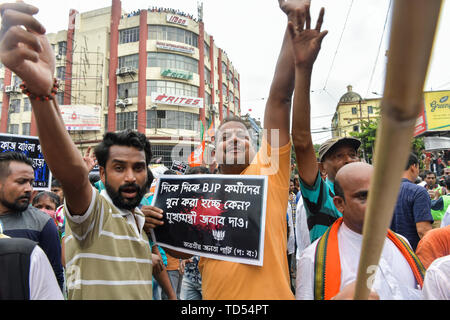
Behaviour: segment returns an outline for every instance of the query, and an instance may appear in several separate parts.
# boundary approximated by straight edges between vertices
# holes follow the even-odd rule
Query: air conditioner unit
[[[62,59],[62,55],[58,54],[56,54],[56,60],[61,60]]]
[[[213,89],[213,84],[212,83],[208,83],[209,88],[212,89]]]
[[[216,94],[220,95],[218,94],[220,94],[220,90],[216,89]]]
[[[229,101],[228,97],[225,97],[224,100],[224,104],[228,104],[229,102]]]
[[[117,106],[125,105],[124,100],[121,99],[117,99],[115,103],[116,107]]]
[[[5,92],[9,94],[12,94],[21,93],[21,90],[19,86],[18,85],[14,86],[15,85],[8,85],[10,86],[5,86]]]
[[[132,105],[133,103],[131,98],[125,98],[127,99],[123,99],[123,104],[128,105]]]

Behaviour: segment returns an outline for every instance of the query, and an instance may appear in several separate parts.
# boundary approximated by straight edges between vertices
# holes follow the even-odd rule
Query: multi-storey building
[[[120,0],[112,0],[112,6],[83,13],[71,9],[67,30],[46,35],[55,51],[56,63],[56,77],[61,81],[57,98],[64,118],[73,122],[82,121],[75,125],[65,124],[73,140],[82,152],[89,146],[97,145],[106,131],[117,131],[130,128],[146,134],[151,142],[154,157],[163,157],[163,163],[170,166],[173,147],[178,146],[175,153],[184,160],[199,142],[200,121],[207,130],[212,123],[215,129],[226,116],[240,115],[240,77],[224,50],[215,45],[214,37],[205,32],[201,6],[197,17],[172,9],[152,8],[125,13]],[[1,99],[0,132],[4,132],[36,136],[36,128],[28,98],[20,92],[18,86],[21,80],[7,69],[0,67],[0,81],[3,85]]]

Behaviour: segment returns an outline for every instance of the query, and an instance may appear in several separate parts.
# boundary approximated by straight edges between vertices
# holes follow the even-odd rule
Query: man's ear
[[[327,173],[326,169],[325,169],[323,164],[322,162],[318,162],[318,166],[321,176],[322,177],[326,177]]]
[[[345,203],[345,199],[339,196],[335,196],[333,199],[333,202],[335,206],[338,210],[339,212],[343,213],[344,211]]]
[[[99,172],[100,178],[103,184],[105,185],[106,174],[105,169],[104,167],[100,166],[99,167]]]

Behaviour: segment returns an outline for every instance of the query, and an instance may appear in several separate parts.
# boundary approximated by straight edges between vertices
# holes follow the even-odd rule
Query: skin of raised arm
[[[287,144],[290,140],[290,115],[293,91],[294,89],[294,78],[295,74],[291,43],[289,36],[288,30],[286,29],[271,85],[268,98],[265,109],[264,120],[264,127],[267,131],[267,141],[272,144],[276,142],[272,140],[272,130],[279,130],[279,147]],[[301,10],[305,10],[306,6],[310,4],[310,0],[278,0],[279,5],[281,10],[289,16],[293,13],[295,9]]]
[[[310,16],[308,7],[305,13],[297,10],[295,17],[288,22],[288,29],[291,37],[295,68],[295,90],[293,106],[292,135],[295,150],[298,169],[301,179],[308,185],[312,186],[316,180],[319,169],[316,158],[312,140],[310,122],[310,92],[311,76],[314,62],[319,52],[322,40],[326,35],[328,31],[320,31],[324,13],[324,8],[321,9],[315,30],[310,28]]]
[[[33,16],[38,10],[34,7],[21,2],[2,4],[0,8],[2,15],[2,28],[0,32],[0,58],[4,65],[20,77],[26,84],[29,91],[38,96],[45,96],[50,94],[53,83],[55,67],[55,60],[54,53],[45,35],[45,29]],[[67,203],[72,214],[79,215],[84,213],[88,208],[91,198],[91,187],[89,183],[87,169],[80,154],[65,128],[59,109],[55,100],[41,101],[30,99],[35,117],[41,146],[44,157],[52,173],[62,184],[66,197]]]

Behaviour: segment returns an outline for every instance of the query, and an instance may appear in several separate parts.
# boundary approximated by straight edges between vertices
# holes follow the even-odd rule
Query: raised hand
[[[15,3],[6,3],[0,5],[0,11],[2,22],[0,32],[0,59],[4,65],[25,81],[30,92],[36,95],[46,96],[50,93],[53,85],[53,81],[55,66],[55,57],[52,49],[45,35],[46,29],[33,16],[38,12],[38,8],[21,2]]]
[[[97,161],[94,153],[92,152],[91,151],[91,147],[89,146],[84,155],[83,160],[84,161],[89,172],[94,168],[97,163]]]
[[[309,7],[311,2],[311,0],[278,0],[279,5],[281,10],[287,15],[289,20],[293,20],[295,15],[295,11],[298,9],[303,12],[307,10],[307,7]]]
[[[311,69],[316,59],[321,46],[322,41],[328,32],[329,31],[321,31],[325,9],[321,8],[315,29],[311,29],[311,18],[308,4],[306,10],[296,9],[289,19],[288,25],[288,29],[291,37],[295,63],[297,66],[301,66],[309,68]]]

